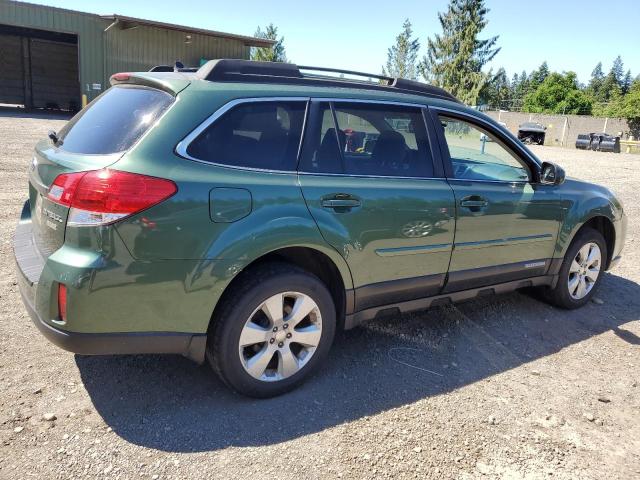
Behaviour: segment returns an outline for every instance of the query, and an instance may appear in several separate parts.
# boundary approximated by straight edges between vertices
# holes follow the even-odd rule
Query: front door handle
[[[459,202],[462,207],[473,209],[471,210],[476,210],[487,207],[489,202],[484,198],[480,196],[476,195],[465,197]]]
[[[358,198],[348,194],[337,194],[332,196],[321,199],[321,203],[322,207],[326,208],[339,209],[348,209],[361,206],[361,202]]]

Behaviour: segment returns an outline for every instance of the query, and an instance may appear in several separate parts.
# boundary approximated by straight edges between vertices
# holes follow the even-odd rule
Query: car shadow
[[[0,117],[6,117],[28,119],[40,119],[63,120],[69,120],[74,114],[73,112],[56,110],[50,110],[40,109],[28,110],[22,107],[6,106],[0,106]]]
[[[262,400],[249,399],[230,392],[206,365],[198,366],[180,356],[129,356],[95,357],[75,355],[80,375],[97,411],[116,433],[129,442],[165,451],[184,452],[212,451],[230,446],[256,446],[274,444],[450,391],[552,354],[566,347],[611,330],[623,341],[638,345],[638,337],[620,326],[640,318],[640,285],[621,277],[607,273],[597,295],[605,301],[604,305],[589,304],[579,310],[567,311],[554,308],[522,293],[480,299],[456,306],[438,307],[426,312],[378,320],[338,335],[326,366],[297,390],[277,398]]]

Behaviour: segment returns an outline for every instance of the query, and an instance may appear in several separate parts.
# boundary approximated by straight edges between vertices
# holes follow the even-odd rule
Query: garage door
[[[31,83],[33,99],[33,106],[37,108],[49,108],[77,110],[79,106],[77,98],[80,90],[78,78],[78,68],[77,45],[38,39],[30,39],[31,77]]]
[[[23,105],[27,108],[47,108],[67,110],[78,110],[80,106],[80,90],[78,64],[78,40],[76,35],[65,33],[33,29],[0,24],[0,104],[10,104]]]
[[[16,104],[23,105],[25,101],[24,95],[25,89],[23,74],[22,38],[17,36],[0,34],[0,103],[7,104]]]

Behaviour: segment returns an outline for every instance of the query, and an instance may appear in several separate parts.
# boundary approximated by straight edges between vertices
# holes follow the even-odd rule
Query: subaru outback
[[[619,261],[627,224],[622,205],[607,188],[567,178],[560,166],[541,161],[512,134],[489,117],[465,106],[444,90],[418,82],[343,71],[350,78],[338,78],[332,69],[236,60],[209,61],[196,71],[121,73],[111,76],[111,87],[70,120],[59,133],[52,132],[36,145],[29,173],[29,194],[15,233],[14,248],[22,299],[37,328],[54,344],[78,354],[180,354],[201,363],[208,361],[226,384],[241,394],[265,398],[290,390],[324,363],[336,332],[381,316],[535,286],[546,300],[559,307],[573,309],[588,303],[606,271]]]

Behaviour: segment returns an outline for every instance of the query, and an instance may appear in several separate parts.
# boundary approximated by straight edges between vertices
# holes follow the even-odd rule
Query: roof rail
[[[199,67],[185,67],[181,62],[177,61],[174,66],[166,65],[157,65],[151,68],[148,72],[197,72]]]
[[[202,79],[217,82],[279,83],[341,87],[351,87],[375,90],[391,91],[440,98],[461,103],[458,99],[442,88],[416,81],[348,70],[321,67],[301,66],[289,63],[271,62],[264,62],[230,59],[209,60],[198,70],[197,76]],[[325,73],[335,73],[359,78],[347,78],[331,76]],[[306,74],[302,72],[311,72]]]
[[[305,66],[298,66],[298,70],[314,71],[334,73],[363,77],[371,81],[371,79],[376,79],[382,81],[391,82],[395,79],[392,77],[355,71],[341,69],[321,67]]]

